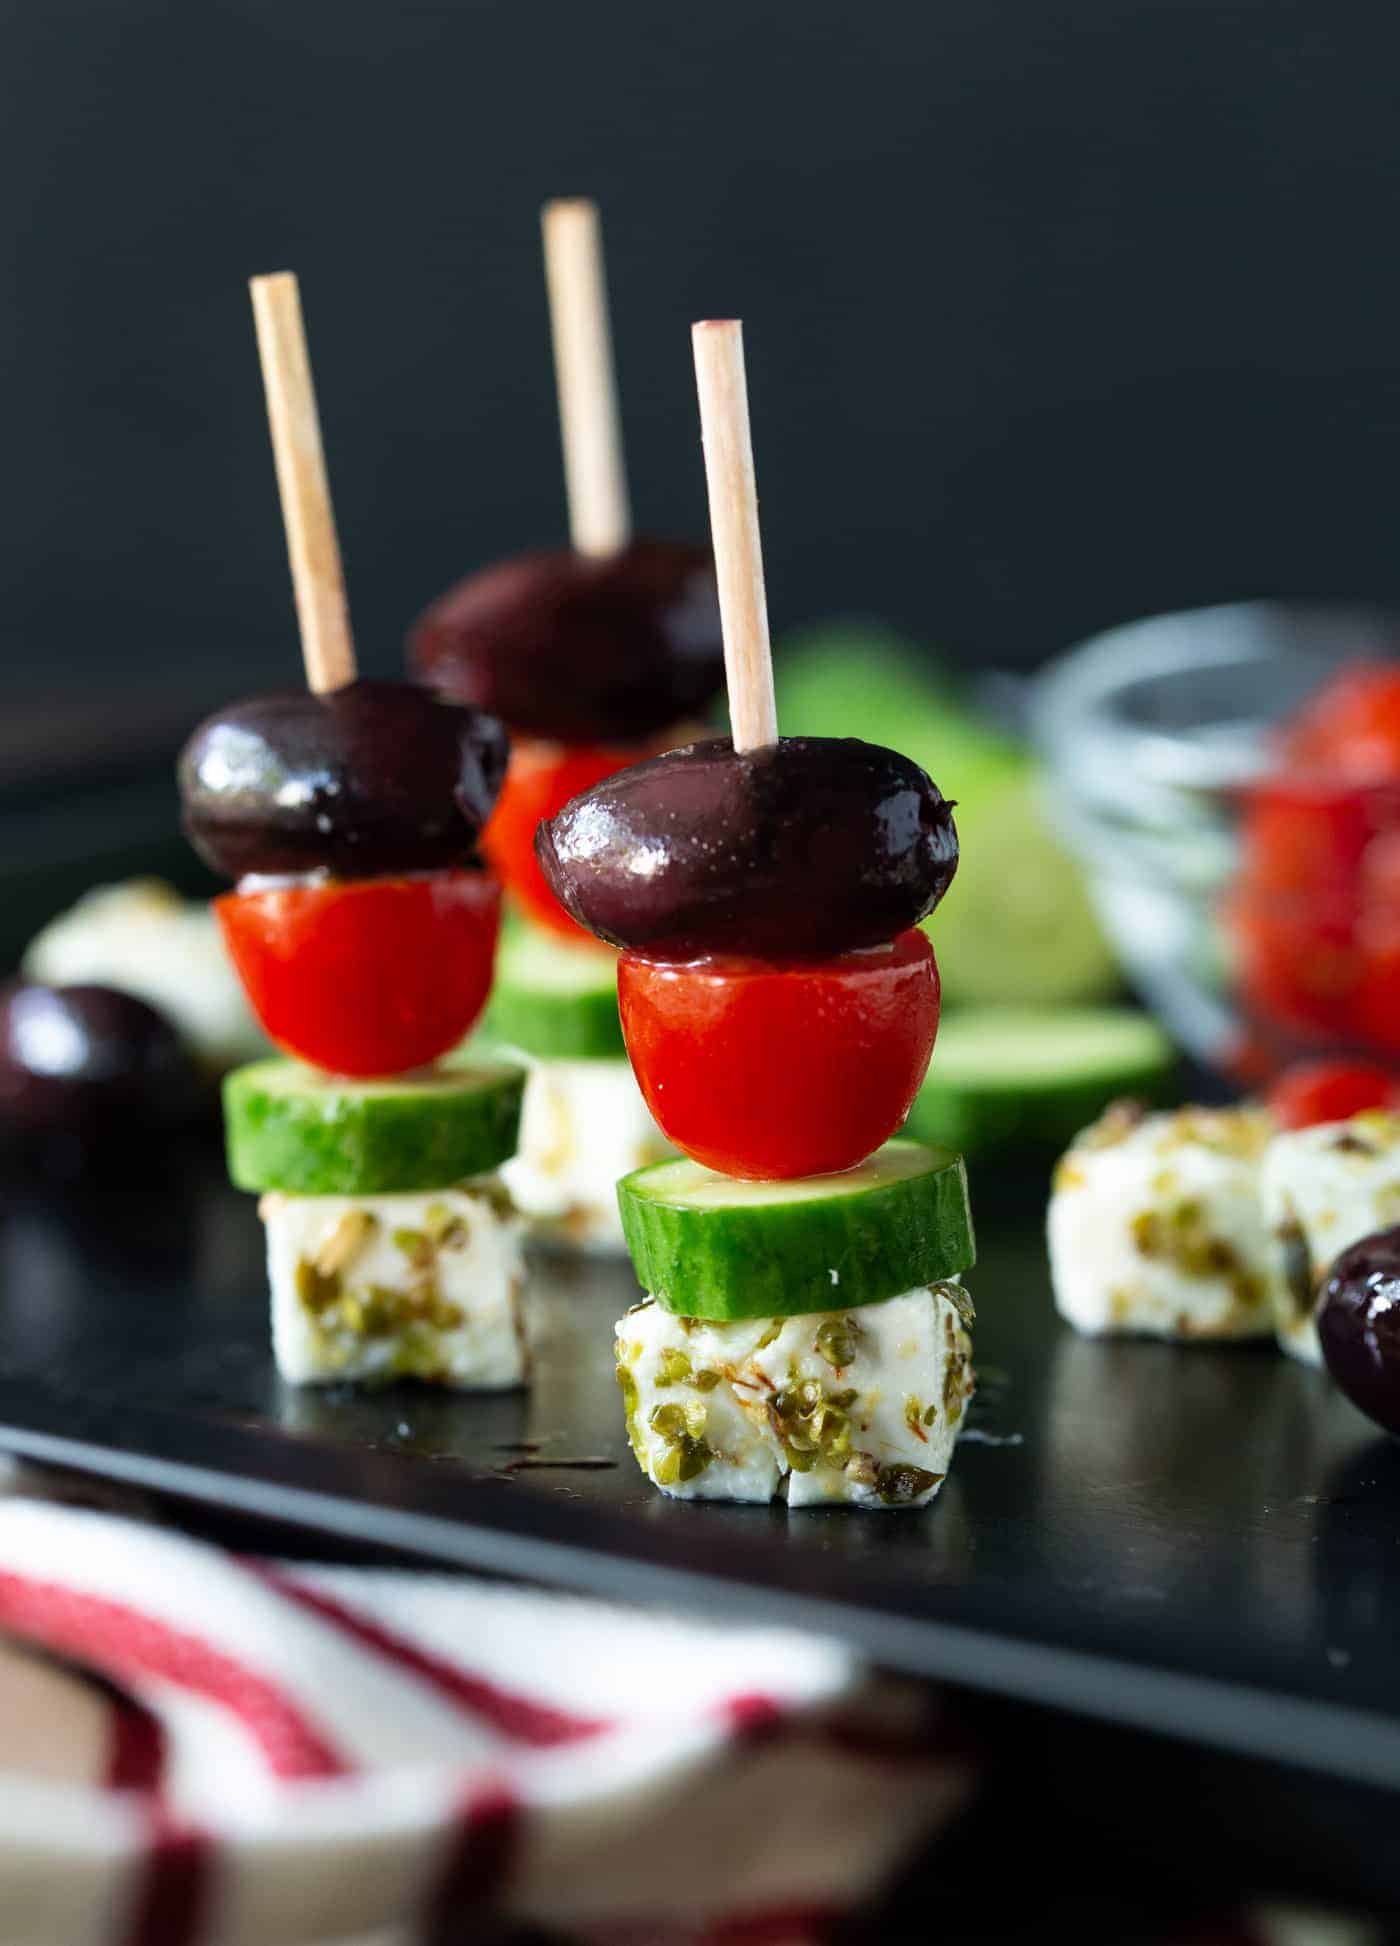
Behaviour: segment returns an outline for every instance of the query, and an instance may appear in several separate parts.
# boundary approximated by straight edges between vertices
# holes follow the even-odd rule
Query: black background
[[[0,535],[1,703],[90,689],[217,697],[296,669],[291,610],[244,278],[289,265],[301,275],[363,664],[394,669],[405,622],[441,585],[504,551],[564,533],[536,212],[550,193],[594,193],[604,210],[634,501],[644,527],[693,534],[705,518],[687,327],[700,314],[745,316],[774,627],[841,610],[885,613],[963,660],[1025,665],[1101,622],[1249,592],[1394,595],[1400,434],[1400,13],[1389,0],[1073,0],[869,0],[594,0],[594,4],[87,0],[11,0],[0,9],[0,278],[4,388]]]

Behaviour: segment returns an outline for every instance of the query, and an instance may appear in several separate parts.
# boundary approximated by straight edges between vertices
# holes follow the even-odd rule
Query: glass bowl
[[[1031,686],[1031,731],[1047,767],[1051,816],[1086,868],[1092,897],[1128,976],[1186,1051],[1240,1080],[1258,1081],[1302,1053],[1358,1052],[1400,1061],[1400,957],[1396,958],[1395,1023],[1387,1045],[1382,989],[1361,1005],[1368,938],[1377,930],[1400,943],[1400,869],[1380,876],[1364,914],[1320,860],[1315,875],[1306,859],[1307,845],[1328,814],[1362,833],[1368,858],[1400,860],[1400,791],[1395,786],[1328,788],[1325,804],[1301,806],[1299,871],[1291,885],[1252,886],[1245,870],[1245,836],[1271,773],[1270,733],[1347,661],[1384,659],[1400,644],[1400,616],[1377,609],[1250,602],[1160,616],[1113,629],[1081,644],[1046,669]]]

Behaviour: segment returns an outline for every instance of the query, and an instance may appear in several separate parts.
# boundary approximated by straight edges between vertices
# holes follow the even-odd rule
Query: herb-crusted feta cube
[[[283,1377],[294,1383],[349,1381],[377,1383],[409,1376],[465,1390],[516,1386],[526,1378],[528,1361],[521,1306],[523,1278],[520,1220],[499,1180],[493,1176],[439,1191],[364,1197],[264,1195],[259,1206],[266,1227],[276,1363]]]
[[[502,1175],[519,1209],[540,1237],[589,1252],[620,1253],[625,1248],[615,1186],[622,1176],[672,1154],[646,1107],[629,1063],[624,1059],[536,1059],[511,1051],[528,1070],[517,1155],[502,1166]]]
[[[1315,1365],[1322,1361],[1313,1315],[1317,1297],[1337,1255],[1362,1238],[1400,1223],[1400,1115],[1378,1112],[1361,1114],[1346,1122],[1325,1124],[1279,1134],[1269,1147],[1262,1170],[1262,1197],[1265,1218],[1275,1255],[1275,1324],[1280,1345],[1292,1354]]]
[[[874,1508],[926,1504],[942,1484],[973,1388],[969,1299],[959,1285],[945,1282],[844,1312],[804,1313],[781,1319],[722,1322],[678,1317],[649,1298],[620,1320],[616,1349],[630,1440],[639,1463],[656,1485],[672,1496],[767,1502],[785,1485],[789,1507],[850,1503]]]
[[[1271,1330],[1274,1262],[1260,1201],[1260,1167],[1274,1125],[1264,1111],[1249,1107],[1146,1114],[1129,1104],[1119,1104],[1079,1136],[1057,1166],[1048,1215],[1050,1265],[1057,1307],[1068,1322],[1087,1334],[1134,1333],[1170,1339],[1228,1339],[1266,1336]]]

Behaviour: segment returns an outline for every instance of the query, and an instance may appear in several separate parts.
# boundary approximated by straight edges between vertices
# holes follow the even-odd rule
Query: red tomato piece
[[[781,1180],[846,1170],[865,1160],[904,1122],[927,1069],[939,1022],[941,982],[927,935],[910,929],[886,947],[810,962],[775,962],[732,956],[669,963],[624,951],[619,962],[619,999],[624,1036],[642,1093],[661,1130],[687,1155],[727,1175],[750,1180]]]
[[[1378,834],[1400,823],[1400,797],[1392,790],[1369,791],[1331,779],[1270,777],[1248,787],[1243,800],[1241,877],[1253,896],[1297,899],[1334,904],[1350,903],[1358,897],[1368,852]]]
[[[1226,908],[1226,922],[1235,951],[1237,973],[1243,1001],[1256,1020],[1308,1040],[1346,1043],[1358,1038],[1357,1006],[1366,969],[1352,915],[1310,908],[1300,902],[1255,898],[1247,890],[1237,894]]]
[[[1378,662],[1358,662],[1341,671],[1295,718],[1282,737],[1282,754],[1290,765],[1333,771],[1356,780],[1400,781],[1400,665]]]
[[[538,823],[554,816],[572,798],[608,776],[631,765],[652,751],[618,746],[570,746],[515,737],[512,742],[506,780],[481,839],[482,851],[496,873],[532,919],[575,941],[591,937],[570,918],[550,891],[537,861],[534,841]]]
[[[356,1078],[404,1073],[432,1061],[457,1045],[475,1023],[490,992],[500,912],[500,888],[482,871],[447,871],[406,877],[297,884],[225,895],[214,902],[227,947],[254,1011],[270,1038],[291,1054],[331,1072]]]
[[[1294,1129],[1345,1119],[1367,1110],[1393,1107],[1400,1098],[1400,1083],[1395,1074],[1382,1068],[1358,1062],[1320,1060],[1291,1066],[1274,1084],[1268,1095],[1269,1106],[1282,1128]]]
[[[1387,1058],[1400,1058],[1400,937],[1394,927],[1369,914],[1360,928],[1361,973],[1350,1037]]]

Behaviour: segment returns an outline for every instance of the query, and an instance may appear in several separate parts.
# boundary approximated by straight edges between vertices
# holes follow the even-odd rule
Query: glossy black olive
[[[727,738],[694,744],[615,774],[576,798],[537,833],[541,866],[558,899],[581,925],[613,944],[677,958],[719,952],[808,959],[886,942],[928,914],[942,897],[957,867],[958,843],[950,807],[919,766],[890,750],[853,739],[792,738],[758,751],[736,754]]]
[[[0,1126],[12,1147],[82,1160],[92,1151],[122,1148],[139,1157],[141,1140],[187,1123],[199,1103],[200,1086],[193,1060],[171,1023],[143,1000],[97,984],[60,987],[18,984],[0,993]]]
[[[459,583],[425,612],[409,636],[410,664],[420,679],[452,697],[488,709],[517,733],[556,741],[620,743],[644,740],[707,707],[724,683],[723,650],[715,580],[708,552],[640,539],[611,557],[591,558],[567,550],[534,552],[515,557]]]
[[[504,777],[509,745],[500,722],[478,710],[434,696],[416,684],[361,680],[320,696],[303,689],[248,699],[217,712],[196,729],[180,757],[179,776],[186,833],[207,864],[226,876],[298,874],[321,868],[348,879],[468,864]]]
[[[1317,1327],[1325,1363],[1339,1387],[1370,1419],[1393,1434],[1400,1434],[1400,1228],[1393,1228],[1368,1237],[1350,1247],[1336,1259],[1322,1289],[1317,1316]]]

